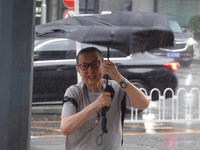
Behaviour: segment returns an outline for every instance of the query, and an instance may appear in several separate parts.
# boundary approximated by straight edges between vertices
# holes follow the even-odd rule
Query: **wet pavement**
[[[151,123],[147,123],[143,124],[139,124],[133,125],[134,127],[130,129],[128,133],[127,134],[125,129],[124,133],[125,136],[124,145],[124,149],[126,150],[130,149],[139,150],[139,149],[144,150],[189,150],[187,149],[194,150],[198,150],[200,145],[199,136],[200,138],[200,132],[199,123],[184,123],[180,124],[176,123],[157,123],[159,124]]]
[[[200,146],[200,122],[188,122],[176,123],[172,122],[164,123],[144,122],[146,123],[125,123],[124,128],[124,141],[123,150],[189,150],[187,149],[194,150],[198,150]],[[47,111],[42,113],[36,113],[36,109],[32,115],[31,130],[31,150],[60,150],[64,149],[65,137],[61,133],[59,126],[60,126],[60,114],[59,112],[60,110],[58,105],[53,112],[49,113]],[[44,107],[41,111],[45,111]]]

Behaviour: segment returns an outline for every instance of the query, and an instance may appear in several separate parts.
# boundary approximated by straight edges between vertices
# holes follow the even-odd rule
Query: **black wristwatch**
[[[124,81],[120,82],[120,86],[123,88],[126,88],[127,86],[128,80],[126,78]]]

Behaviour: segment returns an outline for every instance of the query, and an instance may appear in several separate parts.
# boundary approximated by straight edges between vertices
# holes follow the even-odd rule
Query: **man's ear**
[[[79,74],[80,76],[80,71],[78,67],[76,65],[76,70]]]

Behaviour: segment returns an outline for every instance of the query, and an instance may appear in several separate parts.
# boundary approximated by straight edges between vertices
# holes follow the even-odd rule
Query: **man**
[[[110,61],[104,61],[101,52],[97,49],[93,47],[89,47],[84,49],[80,51],[77,57],[77,65],[76,69],[82,78],[83,81],[77,84],[78,85],[73,85],[66,90],[65,97],[65,102],[63,106],[61,124],[61,130],[64,135],[66,135],[66,150],[97,150],[99,149],[104,150],[114,150],[121,149],[122,132],[121,115],[121,102],[125,94],[127,94],[128,100],[131,106],[139,109],[143,109],[148,108],[149,102],[144,94],[127,80],[119,73],[115,64]],[[106,112],[107,120],[107,126],[108,132],[103,134],[101,127],[102,118],[101,115],[102,108],[106,106],[110,106],[110,109]],[[103,74],[109,75],[112,80],[108,80],[108,85],[112,86],[114,90],[114,96],[111,101],[111,93],[103,91],[105,90],[107,80],[103,79]]]

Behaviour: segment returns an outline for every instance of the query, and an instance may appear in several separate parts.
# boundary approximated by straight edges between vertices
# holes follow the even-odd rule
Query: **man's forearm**
[[[93,102],[92,104],[91,104],[86,107],[81,111],[71,116],[66,116],[61,119],[61,130],[63,134],[67,136],[71,134],[81,127],[90,116],[96,111],[96,108]]]

